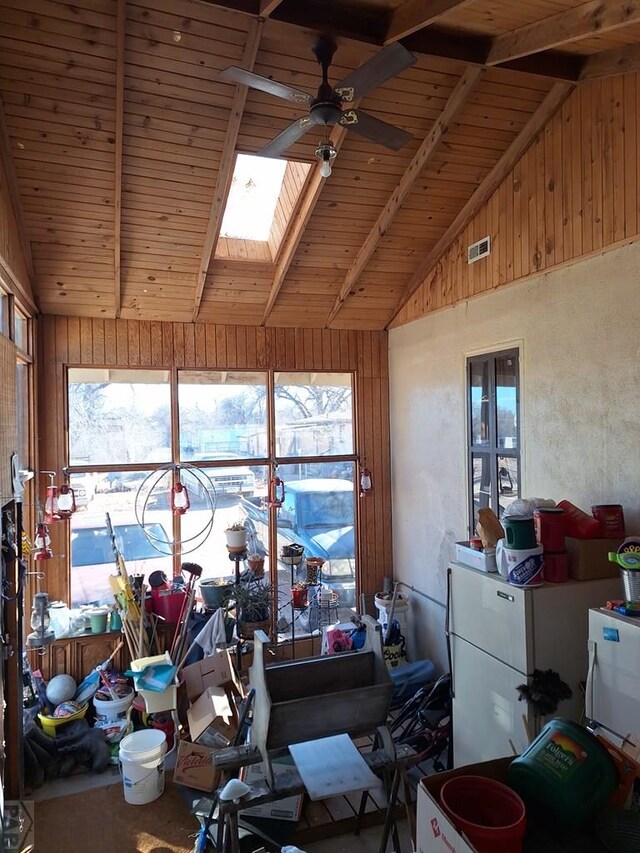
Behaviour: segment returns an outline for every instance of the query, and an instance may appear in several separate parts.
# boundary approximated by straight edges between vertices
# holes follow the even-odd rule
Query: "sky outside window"
[[[222,237],[251,240],[264,242],[268,240],[287,165],[286,161],[248,155],[238,154],[231,186],[227,201],[220,233]]]

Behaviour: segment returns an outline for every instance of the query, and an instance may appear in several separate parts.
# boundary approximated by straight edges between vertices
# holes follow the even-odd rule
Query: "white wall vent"
[[[468,264],[471,264],[490,254],[491,248],[491,240],[490,236],[486,236],[486,237],[468,246]]]

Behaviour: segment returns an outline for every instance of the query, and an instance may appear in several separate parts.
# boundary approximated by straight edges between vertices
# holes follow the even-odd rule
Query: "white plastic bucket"
[[[93,702],[97,717],[101,718],[105,721],[114,722],[125,717],[128,707],[132,704],[134,696],[134,691],[132,690],[125,696],[116,700],[101,700],[94,696]]]
[[[147,729],[129,734],[120,742],[119,759],[124,789],[124,798],[127,803],[137,805],[148,804],[160,797],[164,790],[164,758],[166,751],[166,738],[165,733],[156,729]]]

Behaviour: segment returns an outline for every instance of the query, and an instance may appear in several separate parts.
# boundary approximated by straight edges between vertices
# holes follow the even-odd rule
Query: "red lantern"
[[[360,496],[365,497],[370,495],[373,488],[371,471],[366,466],[366,459],[364,467],[361,467],[360,476]]]
[[[51,542],[48,529],[47,524],[43,523],[37,523],[34,541],[34,559],[38,561],[51,559],[53,557],[53,553],[51,549]]]
[[[41,473],[49,475],[50,482],[46,489],[46,494],[44,508],[44,523],[49,524],[64,519],[68,519],[76,510],[75,494],[73,489],[70,485],[65,483],[58,487],[54,482],[55,472],[46,471]]]
[[[53,484],[53,478],[50,474],[51,480],[50,484],[46,489],[46,494],[44,508],[44,520],[48,525],[58,520],[59,520],[59,490],[57,486]]]
[[[178,479],[176,483],[173,486],[171,492],[171,509],[174,515],[181,515],[187,512],[190,506],[190,499],[186,486]]]
[[[76,510],[75,494],[73,488],[68,484],[63,484],[59,487],[58,502],[58,517],[61,519],[68,519]]]
[[[283,481],[279,477],[275,476],[269,482],[267,506],[276,508],[280,508],[284,502],[285,492],[285,486]]]

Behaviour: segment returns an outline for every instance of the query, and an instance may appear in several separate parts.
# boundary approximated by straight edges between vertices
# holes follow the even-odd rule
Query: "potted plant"
[[[242,521],[231,525],[225,530],[225,534],[227,542],[227,549],[231,552],[240,553],[245,551],[247,546],[247,530]]]
[[[261,578],[264,574],[264,557],[257,553],[253,553],[248,556],[247,561],[248,566],[252,573],[254,578]]]
[[[236,584],[234,592],[236,602],[237,624],[238,635],[246,639],[253,638],[255,630],[268,631],[270,626],[272,601],[273,594],[271,586],[255,582]]]

